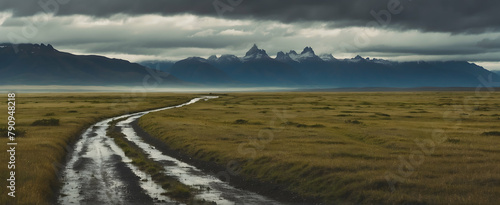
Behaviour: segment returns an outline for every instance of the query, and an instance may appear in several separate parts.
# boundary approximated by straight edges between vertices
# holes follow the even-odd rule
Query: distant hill
[[[93,56],[75,55],[68,53],[58,51],[50,45],[38,44],[20,44],[16,45],[8,44],[0,44],[0,84],[5,85],[17,85],[21,84],[26,85],[142,85],[145,77],[150,85],[159,81],[165,85],[182,85],[186,83],[173,76],[163,72],[159,72],[135,63],[131,63],[127,61],[118,59],[112,59],[100,56]]]
[[[172,67],[176,62],[177,61],[143,61],[138,63],[149,68],[159,70],[168,73],[171,71]]]
[[[200,58],[187,58],[189,59],[182,60],[175,63],[169,70],[170,73],[186,81],[195,82],[203,84],[228,84],[232,82],[231,78],[222,70],[210,64],[207,60]]]

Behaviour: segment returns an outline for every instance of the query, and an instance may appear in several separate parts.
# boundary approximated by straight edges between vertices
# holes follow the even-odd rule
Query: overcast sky
[[[297,50],[299,53],[305,46],[311,46],[317,54],[330,53],[337,58],[350,58],[359,54],[364,57],[388,59],[402,61],[427,60],[465,60],[477,63],[491,70],[500,70],[500,1],[496,0],[475,1],[471,0],[317,0],[289,0],[285,1],[269,0],[104,0],[39,0],[32,1],[0,0],[0,42],[52,44],[56,49],[79,54],[95,54],[135,61],[148,60],[177,60],[192,56],[207,57],[214,54],[233,54],[241,56],[255,43],[273,57],[279,51]]]

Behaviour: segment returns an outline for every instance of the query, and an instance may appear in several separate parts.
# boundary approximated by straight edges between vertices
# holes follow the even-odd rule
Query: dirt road
[[[131,125],[132,122],[148,113],[177,108],[195,103],[201,100],[209,100],[218,97],[212,96],[206,96],[194,99],[184,104],[143,112],[125,115],[104,120],[95,124],[86,130],[76,144],[67,164],[62,173],[63,183],[58,200],[58,204],[179,204],[173,200],[161,194],[167,191],[153,181],[149,175],[139,170],[114,142],[112,138],[106,136],[106,130],[113,119],[126,119],[116,124],[126,136],[126,138],[147,153],[149,158],[162,164],[165,168],[167,175],[178,178],[180,182],[201,189],[195,198],[215,202],[219,204],[280,204],[280,203],[252,192],[235,188],[211,175],[205,173],[193,166],[166,155],[156,149],[154,145],[144,142],[139,136]]]

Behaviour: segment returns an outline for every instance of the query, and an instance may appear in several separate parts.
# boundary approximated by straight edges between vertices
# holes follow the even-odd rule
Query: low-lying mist
[[[64,92],[127,92],[136,93],[159,92],[173,92],[186,93],[209,92],[262,92],[285,91],[289,91],[294,90],[297,88],[277,87],[236,87],[232,88],[228,87],[162,87],[156,87],[150,88],[138,86],[75,86],[53,85],[40,85],[42,86],[34,85],[10,85],[8,86],[0,86],[0,93],[14,92],[29,93],[41,93]]]

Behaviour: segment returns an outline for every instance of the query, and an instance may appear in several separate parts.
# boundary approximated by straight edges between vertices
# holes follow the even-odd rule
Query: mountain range
[[[235,85],[281,86],[302,87],[474,87],[481,84],[480,77],[487,79],[490,75],[497,83],[500,76],[475,64],[464,61],[437,61],[427,62],[423,61],[407,62],[398,62],[372,58],[364,58],[359,55],[350,59],[337,59],[330,54],[317,55],[311,47],[306,47],[299,53],[293,50],[286,52],[279,51],[274,59],[264,50],[254,45],[243,57],[226,54],[219,57],[213,55],[208,58],[192,57],[177,62],[161,61],[140,62],[141,64],[151,68],[169,72],[180,79],[191,82],[218,85]]]
[[[50,45],[38,44],[0,44],[0,85],[143,85],[145,77],[151,85],[155,83],[153,78],[160,76],[162,84],[171,85],[182,85],[187,83],[167,73],[158,72],[157,70],[150,69],[141,65],[118,59],[112,59],[101,56],[89,55],[75,55],[68,53],[58,51]]]
[[[274,58],[269,56],[266,51],[254,45],[241,57],[230,54],[209,56],[209,58],[193,57],[174,62],[168,61],[150,61],[137,63],[93,55],[76,55],[59,51],[48,44],[0,44],[0,85],[143,85],[148,81],[160,79],[163,86],[189,87],[201,86],[240,87],[250,86],[254,87],[274,86],[304,88],[361,87],[474,87],[481,84],[481,78],[491,79],[495,82],[500,82],[500,76],[475,64],[464,61],[402,62],[365,58],[359,56],[349,59],[338,59],[329,54],[317,55],[311,47],[305,47],[301,53],[292,50],[288,52],[278,52]]]

